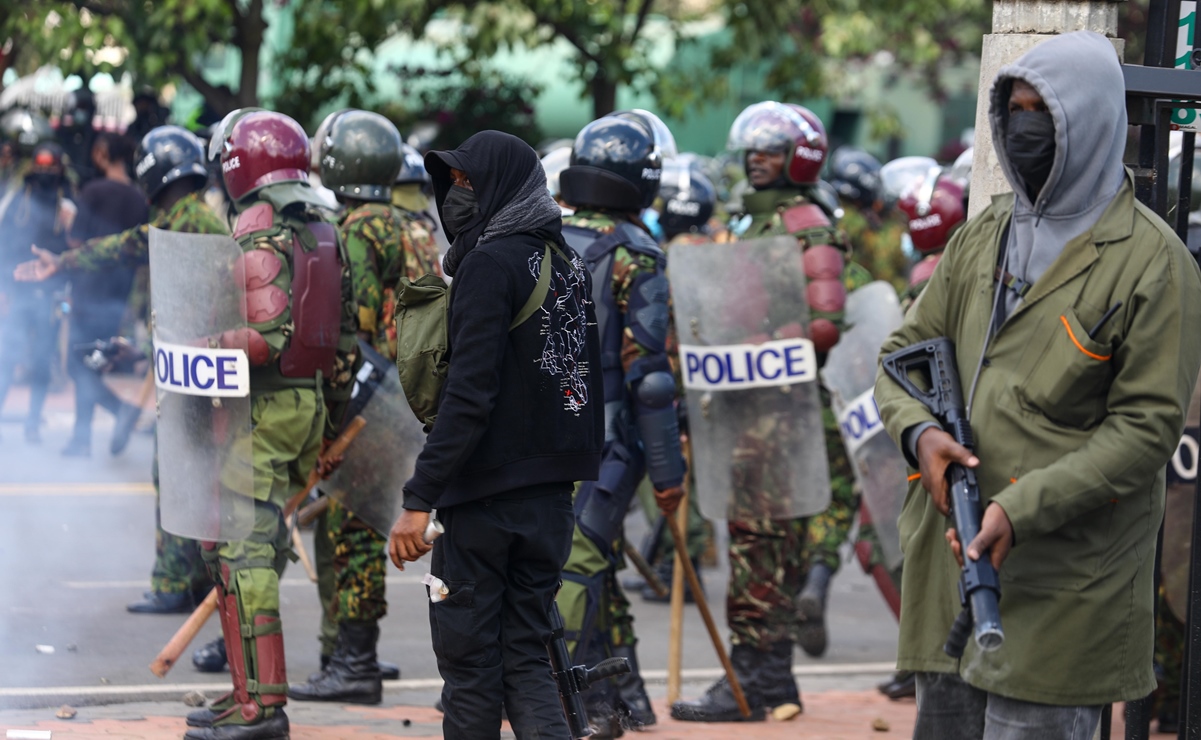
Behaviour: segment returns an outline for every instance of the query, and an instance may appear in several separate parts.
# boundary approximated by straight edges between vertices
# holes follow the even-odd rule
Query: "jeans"
[[[1092,740],[1100,721],[1102,706],[1054,706],[1011,699],[977,689],[964,682],[956,673],[917,673],[917,693],[918,715],[914,732],[914,740]]]
[[[551,670],[546,644],[550,634],[550,610],[560,579],[560,571],[569,554],[574,523],[570,484],[564,484],[561,491],[522,499],[510,494],[438,510],[446,532],[435,542],[430,571],[447,585],[449,592],[444,600],[429,606],[432,641],[444,687],[442,693],[444,737],[448,740],[487,740],[500,737],[502,705],[518,740],[567,739],[569,732]]]

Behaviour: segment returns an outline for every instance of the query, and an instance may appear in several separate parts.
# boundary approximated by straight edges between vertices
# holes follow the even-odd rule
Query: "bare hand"
[[[14,271],[14,278],[20,282],[43,282],[59,272],[61,259],[56,255],[35,245],[30,248],[36,259],[19,264]]]
[[[684,494],[684,489],[680,486],[675,486],[662,491],[655,489],[654,494],[655,500],[660,510],[665,516],[669,516],[675,513],[679,506]]]
[[[391,529],[389,536],[389,552],[392,562],[403,572],[405,562],[414,562],[432,549],[432,545],[425,542],[424,535],[430,521],[430,512],[405,509]]]
[[[949,515],[947,468],[952,463],[958,463],[972,469],[979,465],[979,459],[966,448],[956,442],[951,435],[940,429],[931,427],[922,432],[918,439],[916,448],[923,487],[929,492],[937,509],[944,515]]]
[[[344,455],[330,456],[327,455],[327,451],[332,444],[332,440],[324,439],[322,443],[322,450],[317,462],[317,469],[322,479],[328,479],[338,468],[342,463],[344,459]]]
[[[994,568],[999,571],[1003,563],[1013,546],[1014,538],[1012,525],[1002,507],[990,504],[985,510],[982,520],[980,533],[968,546],[968,557],[976,562],[983,551],[990,550],[990,560]],[[946,538],[961,569],[964,563],[962,551],[955,528],[947,529]]]

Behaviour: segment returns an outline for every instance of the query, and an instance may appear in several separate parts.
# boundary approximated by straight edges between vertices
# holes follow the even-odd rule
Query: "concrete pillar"
[[[1012,190],[1000,169],[993,143],[989,122],[990,96],[993,81],[1000,68],[1013,61],[1038,43],[1058,34],[1079,30],[1092,30],[1111,38],[1120,57],[1124,51],[1124,40],[1116,38],[1119,3],[1125,0],[995,0],[993,6],[992,33],[984,36],[983,42],[976,123],[969,215],[974,215],[986,207],[994,194]]]

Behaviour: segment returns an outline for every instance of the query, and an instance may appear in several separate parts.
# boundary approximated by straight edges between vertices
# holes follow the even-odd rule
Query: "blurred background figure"
[[[68,93],[66,105],[57,134],[76,183],[82,185],[101,175],[97,168],[93,165],[91,154],[97,133],[94,124],[96,113],[96,102],[94,96],[87,86]]]
[[[70,192],[65,173],[63,148],[56,143],[42,142],[35,147],[20,189],[13,189],[0,220],[0,314],[4,318],[0,330],[0,411],[14,381],[17,367],[23,367],[31,390],[24,435],[27,443],[39,444],[42,411],[48,390],[57,334],[54,302],[56,292],[63,288],[64,282],[60,279],[37,284],[16,283],[12,277],[15,266],[29,257],[34,245],[58,254],[67,249],[67,217]]]
[[[169,109],[160,104],[157,92],[151,87],[147,86],[139,89],[133,98],[132,103],[137,115],[125,132],[127,137],[134,141],[138,141],[153,129],[168,123],[169,117]]]
[[[119,421],[110,446],[111,454],[120,454],[128,441],[138,409],[121,401],[106,384],[99,370],[84,363],[94,342],[106,342],[118,336],[134,277],[134,268],[118,266],[95,272],[78,272],[71,276],[70,350],[68,354],[68,371],[75,384],[75,420],[73,434],[62,455],[70,457],[89,457],[91,453],[91,434],[95,407],[101,405]],[[83,185],[78,198],[78,213],[67,241],[72,248],[90,239],[122,232],[148,221],[149,209],[145,196],[131,181],[132,143],[127,137],[105,132],[97,135],[91,153],[91,164],[101,176]]]
[[[828,180],[837,192],[843,214],[838,224],[850,241],[856,261],[866,267],[873,277],[890,282],[899,291],[904,288],[907,260],[901,248],[901,238],[905,228],[890,212],[893,201],[887,198],[881,187],[880,176],[881,162],[867,152],[854,147],[844,146],[834,151],[830,158]]]

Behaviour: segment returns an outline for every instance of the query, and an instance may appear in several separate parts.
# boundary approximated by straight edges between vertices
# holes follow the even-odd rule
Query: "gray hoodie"
[[[1008,246],[1007,271],[1028,283],[1034,283],[1058,257],[1069,240],[1091,229],[1119,190],[1124,176],[1123,154],[1127,132],[1124,80],[1116,53],[1110,41],[1096,32],[1079,31],[1048,39],[999,71],[991,91],[990,121],[994,144],[1001,167],[1016,196]],[[1014,79],[1021,79],[1034,87],[1043,99],[1054,121],[1056,142],[1055,161],[1036,203],[1032,203],[1005,150],[1009,99]],[[1006,290],[1005,316],[1013,312],[1019,299],[1014,292]]]

